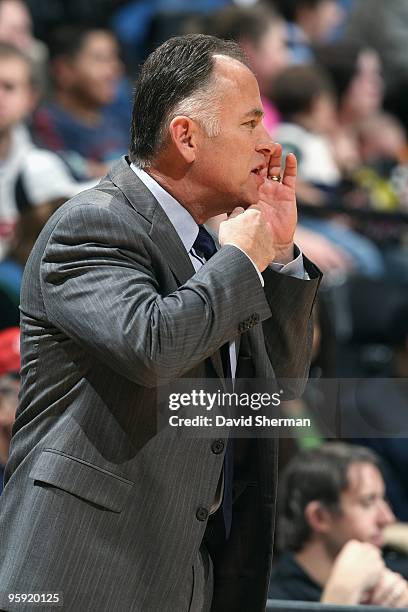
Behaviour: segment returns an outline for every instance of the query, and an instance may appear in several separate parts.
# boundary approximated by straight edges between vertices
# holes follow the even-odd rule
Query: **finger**
[[[406,583],[403,578],[399,576],[399,579],[395,580],[386,594],[384,598],[384,605],[395,605],[395,602],[399,600],[406,589]]]
[[[274,143],[274,147],[271,153],[269,160],[268,169],[268,173],[267,175],[269,179],[273,176],[277,176],[281,175],[282,157],[282,146],[278,143]]]
[[[297,161],[296,157],[293,153],[289,153],[286,158],[285,165],[284,173],[283,174],[282,183],[294,190],[296,185],[297,167]]]
[[[395,607],[398,608],[404,608],[408,607],[408,589],[406,588],[401,596],[394,604]]]
[[[245,212],[244,208],[242,207],[236,207],[230,214],[227,219],[231,219],[236,217]]]
[[[398,595],[398,598],[401,594],[401,586],[400,582],[397,578],[397,576],[389,572],[383,575],[373,593],[372,602],[378,605],[386,605],[392,601],[394,595]],[[397,593],[395,592],[395,588],[399,592]]]

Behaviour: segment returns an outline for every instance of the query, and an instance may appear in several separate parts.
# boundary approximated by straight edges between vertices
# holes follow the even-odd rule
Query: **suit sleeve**
[[[267,353],[277,378],[286,391],[285,400],[300,396],[307,381],[310,364],[312,346],[313,330],[312,310],[322,275],[316,266],[303,256],[304,268],[308,275],[309,281],[282,274],[270,268],[266,269],[263,274],[265,285],[264,290],[272,315],[262,323]]]
[[[179,377],[212,354],[223,344],[239,333],[241,323],[255,314],[260,322],[271,316],[269,305],[252,264],[245,255],[233,246],[226,246],[182,286],[169,295],[161,296],[160,275],[163,271],[152,254],[156,248],[145,229],[130,226],[115,211],[89,204],[74,206],[57,222],[49,238],[41,263],[41,288],[47,317],[50,322],[102,361],[126,377],[144,386],[152,387]]]

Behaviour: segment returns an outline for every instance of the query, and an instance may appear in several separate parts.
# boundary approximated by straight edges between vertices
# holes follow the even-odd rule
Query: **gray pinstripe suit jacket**
[[[264,377],[304,376],[308,369],[310,328],[308,324],[320,274],[309,261],[304,264],[313,280],[303,281],[266,270],[264,290],[250,261],[235,246],[224,247],[195,275],[187,253],[165,213],[122,158],[96,188],[78,195],[55,212],[40,236],[26,265],[21,298],[22,348],[22,391],[6,474],[6,486],[0,501],[0,592],[64,592],[64,610],[71,612],[185,612],[180,599],[206,528],[205,511],[213,501],[223,462],[223,453],[214,453],[211,439],[168,438],[156,432],[156,388],[159,383],[180,377],[199,378],[223,374],[218,348],[232,338],[241,336],[237,375]],[[248,468],[234,506],[233,530],[228,542],[220,545],[214,559],[215,577],[214,611],[253,612],[264,610],[272,547],[276,478],[276,444],[271,440],[254,440],[245,461]],[[26,611],[32,608],[0,601],[0,609]]]

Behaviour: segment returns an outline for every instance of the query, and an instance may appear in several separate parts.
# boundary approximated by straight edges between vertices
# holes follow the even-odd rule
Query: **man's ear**
[[[170,135],[173,143],[177,148],[180,154],[188,164],[192,163],[196,158],[197,150],[197,143],[198,127],[195,121],[185,116],[177,116],[170,122]]]
[[[325,534],[331,529],[332,525],[332,516],[329,510],[322,505],[320,501],[312,501],[307,504],[305,511],[305,516],[306,520],[310,527],[311,531],[317,534]]]

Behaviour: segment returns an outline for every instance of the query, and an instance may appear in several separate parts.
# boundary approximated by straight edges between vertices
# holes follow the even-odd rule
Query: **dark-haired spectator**
[[[3,489],[3,482],[4,470],[8,457],[12,426],[14,422],[18,399],[18,395],[20,384],[19,378],[20,362],[20,331],[18,327],[13,327],[0,332],[0,495]]]
[[[404,0],[376,0],[374,11],[372,3],[365,0],[354,0],[346,26],[346,35],[348,39],[359,42],[365,46],[375,49],[380,56],[384,65],[384,76],[388,86],[398,85],[406,72],[408,67],[408,60],[406,50],[406,36],[408,24],[408,3]]]
[[[351,605],[363,603],[399,608],[408,606],[408,585],[404,578],[386,567],[381,551],[384,541],[384,528],[395,521],[392,511],[384,498],[385,486],[376,454],[367,449],[335,442],[326,444],[318,448],[301,452],[289,463],[284,473],[279,504],[280,512],[277,532],[280,538],[280,547],[284,552],[272,572],[269,594],[272,599],[315,601],[326,603]]]
[[[210,21],[210,33],[225,39],[232,39],[239,43],[245,52],[256,75],[261,93],[263,106],[265,114],[263,122],[269,132],[273,133],[280,118],[270,99],[274,81],[278,74],[289,64],[289,55],[287,49],[285,26],[283,20],[272,8],[262,5],[256,5],[252,7],[228,7],[216,13]]]
[[[275,4],[288,23],[287,30],[289,48],[290,48],[292,63],[298,64],[312,62],[314,58],[313,47],[327,39],[328,35],[343,21],[343,12],[336,0],[275,0]]]
[[[333,85],[328,75],[313,65],[290,66],[275,81],[273,99],[283,120],[275,134],[276,140],[282,144],[286,153],[291,152],[295,153],[298,160],[300,181],[298,191],[299,198],[319,206],[327,205],[339,199],[341,192],[342,174],[336,161],[331,142],[331,137],[337,128],[336,100]],[[384,274],[384,264],[382,255],[377,247],[370,241],[334,218],[328,220],[318,219],[303,215],[297,237],[299,243],[307,255],[313,254],[308,247],[310,240],[306,233],[306,243],[304,239],[304,229],[318,233],[335,246],[338,254],[342,257],[342,266],[327,270],[328,274],[341,272],[354,271],[366,276],[379,277]],[[310,187],[314,188],[310,198]]]
[[[275,134],[276,139],[286,148],[295,152],[298,160],[299,177],[319,188],[326,190],[337,186],[341,179],[341,175],[335,160],[329,139],[329,135],[335,130],[337,123],[336,105],[333,85],[330,79],[324,72],[314,65],[291,66],[282,73],[275,83],[273,94],[273,99],[282,117],[283,122],[278,128]]]
[[[54,92],[53,100],[41,106],[33,118],[33,132],[38,143],[61,154],[70,165],[77,178],[84,179],[104,175],[111,163],[127,151],[129,139],[128,131],[118,114],[108,108],[114,102],[122,70],[118,45],[112,33],[107,30],[84,27],[79,25],[63,26],[56,31],[50,43],[50,55]]]
[[[334,84],[338,103],[339,119],[343,126],[352,126],[361,120],[366,119],[381,110],[384,92],[381,61],[379,56],[373,49],[365,47],[360,44],[347,41],[339,41],[339,42],[321,46],[316,49],[316,55],[319,62],[330,75]]]

